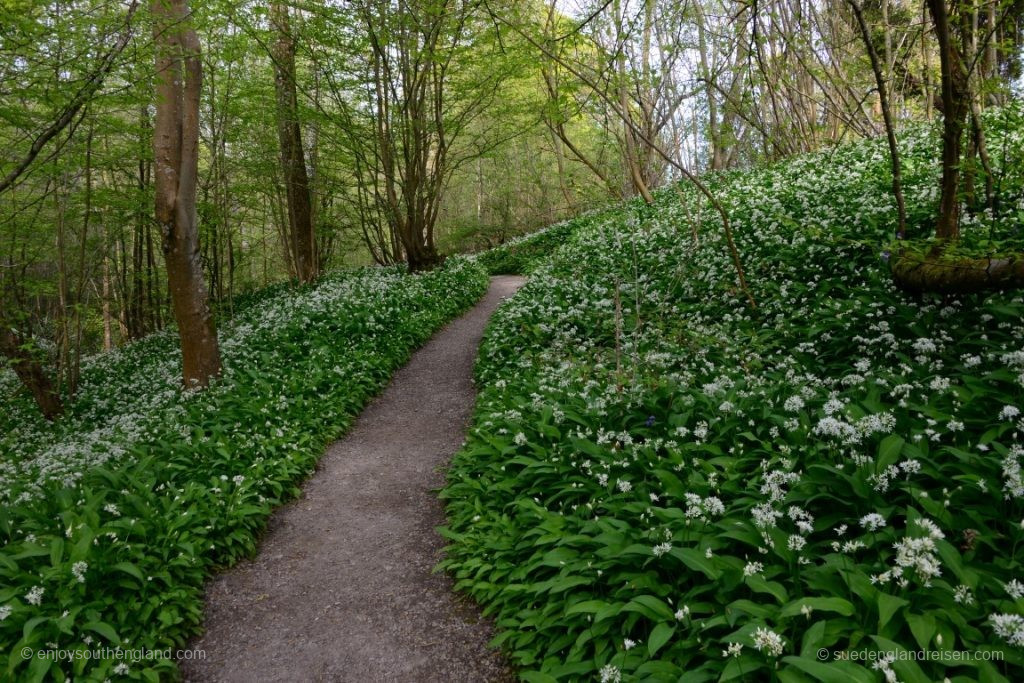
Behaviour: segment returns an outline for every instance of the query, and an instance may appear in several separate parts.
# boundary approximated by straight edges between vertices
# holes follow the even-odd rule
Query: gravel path
[[[485,325],[501,299],[512,295],[524,281],[517,276],[494,277],[486,296],[472,310],[440,331],[397,372],[385,392],[367,407],[346,437],[330,446],[301,497],[274,513],[257,556],[214,578],[207,588],[204,635],[189,646],[206,652],[205,661],[180,663],[186,681],[292,682],[319,681],[469,682],[514,680],[505,661],[485,646],[493,633],[476,609],[453,593],[447,576],[432,573],[445,542],[433,529],[444,522],[442,505],[432,492],[444,483],[443,470],[463,441],[475,398],[471,370]]]

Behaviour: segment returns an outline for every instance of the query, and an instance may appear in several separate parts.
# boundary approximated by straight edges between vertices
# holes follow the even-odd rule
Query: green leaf
[[[140,581],[144,581],[145,580],[143,575],[136,565],[128,562],[120,562],[113,565],[112,568],[113,569],[126,573],[136,578]]]
[[[113,644],[120,644],[120,639],[113,627],[105,622],[99,621],[94,621],[85,624],[82,628],[87,630],[91,630],[99,634]]]
[[[674,547],[669,552],[670,555],[675,557],[683,562],[689,569],[700,572],[712,580],[717,580],[721,573],[713,567],[712,561],[701,552],[692,548],[680,548]]]
[[[879,445],[877,462],[877,466],[879,471],[883,470],[898,460],[906,440],[895,434],[891,434],[883,439]]]
[[[22,637],[25,642],[29,642],[29,637],[38,625],[49,620],[49,617],[45,616],[38,616],[27,620],[23,626],[23,633]]]
[[[739,679],[746,681],[762,680],[766,678],[763,674],[763,664],[751,657],[744,655],[739,657],[730,657],[719,678],[719,683]],[[757,675],[760,670],[762,675]]]
[[[688,670],[679,677],[676,683],[704,683],[715,680],[715,675],[709,671],[708,665],[697,669],[692,669]]]
[[[905,618],[914,636],[917,643],[922,650],[926,650],[930,649],[932,640],[937,630],[935,617],[930,614],[921,615],[915,614],[907,614]]]
[[[33,657],[33,658],[28,668],[26,680],[32,683],[39,683],[43,681],[50,670],[55,661],[49,658],[43,657]]]
[[[763,576],[755,574],[744,578],[747,584],[754,592],[765,593],[771,595],[780,603],[785,603],[789,597],[787,592],[782,584],[774,581],[766,581]]]
[[[909,604],[907,600],[879,591],[877,595],[877,602],[879,614],[879,630],[883,629],[890,621],[897,611]]]
[[[640,595],[633,599],[621,609],[625,612],[637,612],[656,622],[674,620],[674,613],[670,607],[661,599],[652,595]]]
[[[581,613],[595,613],[608,606],[608,602],[601,600],[588,600],[573,604],[566,609],[565,614],[567,615]]]
[[[815,654],[818,649],[824,644],[826,628],[828,623],[827,620],[818,620],[811,625],[804,633],[802,639],[800,655],[806,657]]]
[[[874,683],[875,678],[868,670],[852,662],[844,661],[822,661],[803,656],[786,656],[781,660],[787,664],[793,666],[810,675],[816,680],[825,683]]]
[[[50,553],[51,565],[54,567],[59,567],[63,562],[64,540],[58,537],[53,540],[50,546]]]
[[[675,625],[664,623],[659,623],[652,631],[648,639],[648,651],[651,656],[655,656],[660,649],[669,641],[674,634],[676,629]]]
[[[854,605],[847,600],[842,598],[826,597],[807,597],[794,600],[784,606],[781,612],[781,616],[786,617],[791,617],[797,615],[801,615],[804,607],[809,607],[814,611],[821,611],[834,612],[844,616],[852,616],[856,611]]]

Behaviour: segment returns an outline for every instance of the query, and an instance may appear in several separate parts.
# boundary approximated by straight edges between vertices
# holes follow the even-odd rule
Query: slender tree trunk
[[[76,289],[76,304],[74,313],[75,329],[74,355],[69,375],[68,390],[69,395],[74,396],[77,390],[81,364],[83,338],[82,308],[86,302],[86,287],[87,277],[86,260],[88,241],[88,235],[91,221],[93,184],[92,175],[92,154],[94,131],[92,122],[90,122],[86,143],[85,176],[85,197],[81,236],[79,246],[78,279]]]
[[[927,24],[927,4],[922,7],[922,23],[921,46],[924,67],[923,80],[923,86],[925,105],[925,115],[927,120],[931,122],[933,115],[933,96],[931,75],[931,51],[928,45],[928,40],[929,28]]]
[[[701,78],[704,82],[704,89],[707,100],[708,114],[708,137],[711,149],[710,160],[710,167],[713,172],[724,169],[726,165],[726,151],[721,138],[717,110],[717,103],[715,89],[709,64],[704,15],[699,3],[696,3],[696,9],[698,13],[697,20],[699,65]],[[733,78],[738,78],[738,74],[734,74]]]
[[[960,52],[953,38],[949,14],[944,0],[926,0],[932,17],[939,50],[941,78],[941,99],[943,110],[942,156],[942,172],[939,214],[936,226],[936,238],[954,240],[959,238],[959,192],[962,136],[966,117],[969,107],[968,76]]]
[[[556,165],[559,182],[559,187],[565,203],[566,212],[573,213],[575,208],[575,200],[569,183],[566,169],[564,148],[562,142],[549,122],[548,128],[553,150],[556,158]]]
[[[210,310],[200,262],[196,208],[196,189],[198,170],[199,106],[202,70],[199,40],[192,26],[187,0],[153,0],[154,38],[156,56],[157,102],[154,138],[156,220],[160,228],[168,275],[169,292],[180,335],[183,363],[183,377],[186,387],[205,386],[222,369],[214,320]]]
[[[901,164],[888,95],[888,84],[890,80],[879,61],[879,57],[871,39],[871,32],[864,18],[862,9],[856,0],[848,0],[859,26],[862,37],[869,56],[878,91],[880,104],[888,142],[892,175],[892,189],[897,205],[898,222],[897,237],[903,240],[906,236],[906,212],[904,196],[902,190]],[[886,32],[887,50],[891,50],[889,43],[888,26]]]
[[[70,339],[70,322],[69,318],[71,306],[68,280],[66,250],[66,233],[67,197],[65,189],[67,180],[62,173],[57,182],[57,186],[54,195],[54,210],[56,214],[56,236],[58,279],[57,283],[59,332],[58,343],[58,354],[56,376],[58,386],[65,379],[68,371],[68,366]]]
[[[141,106],[138,113],[138,154],[136,174],[136,193],[137,203],[131,241],[131,268],[130,281],[128,272],[129,264],[122,237],[122,256],[125,286],[122,293],[123,305],[123,320],[128,332],[128,339],[139,339],[152,329],[148,320],[153,302],[147,298],[147,291],[151,284],[152,272],[147,268],[144,276],[145,258],[145,246],[149,229],[146,206],[149,181],[149,161],[146,149],[149,145],[152,133],[147,107]]]
[[[271,21],[277,36],[273,51],[277,105],[277,117],[282,166],[286,189],[288,208],[289,228],[295,252],[297,277],[304,282],[310,282],[317,277],[317,263],[313,230],[311,196],[299,121],[296,90],[295,41],[291,31],[287,4],[275,1],[271,6]]]
[[[985,80],[994,80],[998,78],[999,48],[999,34],[992,34],[987,42],[983,72]],[[996,7],[999,0],[992,0],[987,3],[986,11],[987,29],[991,31],[997,24]],[[988,103],[993,106],[999,106],[1002,102],[1001,88],[993,88],[988,95]]]
[[[653,198],[644,179],[637,151],[637,147],[629,100],[627,86],[626,62],[624,49],[620,49],[617,56],[618,72],[618,89],[619,105],[623,119],[623,150],[625,166],[634,191],[642,196],[647,204],[653,203]],[[616,0],[617,34],[619,41],[623,41],[624,24],[625,20],[620,1]]]
[[[112,299],[109,251],[110,247],[108,243],[106,223],[104,220],[103,227],[103,249],[104,247],[102,266],[102,295],[103,348],[106,352],[113,348],[112,317],[111,299]]]

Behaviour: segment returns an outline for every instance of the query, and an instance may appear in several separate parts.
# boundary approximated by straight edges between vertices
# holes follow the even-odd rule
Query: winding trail
[[[366,408],[346,437],[330,446],[300,497],[273,514],[258,555],[213,578],[206,591],[205,634],[189,646],[206,652],[206,660],[180,663],[186,681],[260,682],[339,681],[465,682],[514,680],[506,662],[486,645],[493,633],[476,609],[453,593],[447,576],[432,573],[445,543],[433,528],[444,523],[443,508],[433,491],[443,485],[445,466],[463,441],[475,399],[471,372],[485,324],[502,299],[512,295],[525,280],[517,276],[493,277],[487,294],[474,308],[439,332],[398,371],[385,391]]]

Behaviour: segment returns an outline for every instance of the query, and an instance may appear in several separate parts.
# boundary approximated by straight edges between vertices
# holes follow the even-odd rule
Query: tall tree
[[[199,109],[202,73],[199,41],[193,26],[187,0],[152,0],[154,42],[156,58],[157,97],[154,134],[155,182],[155,214],[161,233],[173,311],[178,325],[183,359],[183,376],[186,387],[205,386],[221,369],[218,340],[200,262],[196,205],[199,146]]]
[[[491,43],[478,3],[467,0],[365,0],[355,3],[363,29],[369,41],[370,61],[368,67],[369,87],[373,119],[374,153],[379,162],[379,182],[374,190],[393,233],[398,237],[410,271],[433,268],[440,260],[435,241],[435,228],[445,189],[454,169],[480,155],[472,146],[462,152],[454,145],[492,101],[506,74],[489,64],[472,64],[467,54],[473,47]],[[478,60],[492,58],[481,49],[476,55]]]
[[[956,240],[959,236],[960,202],[959,193],[961,147],[965,120],[970,107],[968,73],[951,24],[951,14],[947,8],[946,0],[926,0],[932,17],[940,61],[941,85],[941,100],[943,113],[941,190],[938,220],[936,226],[936,238]],[[958,16],[956,0],[954,0],[954,16]]]
[[[886,76],[873,43],[871,33],[863,14],[863,10],[857,0],[847,0],[856,18],[871,63],[877,86],[881,111],[883,116],[889,150],[892,175],[892,189],[897,205],[898,222],[897,235],[900,240],[906,238],[906,211],[902,185],[901,163],[888,94],[891,77]],[[891,51],[889,30],[887,25],[885,34],[887,54]],[[888,7],[884,1],[883,6]]]
[[[271,22],[276,36],[272,52],[275,80],[277,124],[282,167],[288,207],[289,243],[290,254],[297,278],[304,282],[312,281],[317,275],[318,260],[315,253],[316,244],[310,188],[301,134],[296,89],[296,45],[287,5],[282,2],[273,2],[271,6]]]

